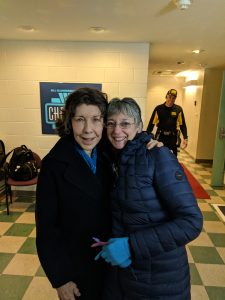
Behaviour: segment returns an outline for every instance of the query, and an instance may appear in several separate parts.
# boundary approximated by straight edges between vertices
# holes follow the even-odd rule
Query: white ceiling
[[[200,67],[225,69],[225,0],[193,0],[193,4],[185,11],[180,10],[169,0],[0,0],[0,39],[33,40],[91,41],[150,42],[150,63],[152,68],[164,70],[171,69],[176,71]],[[94,26],[106,27],[105,33],[93,33],[88,29]],[[21,26],[32,26],[38,30],[32,32],[23,32],[17,28]],[[193,54],[192,50],[198,48],[206,50],[198,55]],[[176,64],[180,61],[185,61],[184,65]]]

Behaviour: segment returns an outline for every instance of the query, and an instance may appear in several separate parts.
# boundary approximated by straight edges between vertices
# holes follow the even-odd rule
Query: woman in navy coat
[[[36,242],[38,255],[42,266],[53,287],[57,289],[58,295],[61,300],[72,300],[76,299],[85,300],[101,300],[102,285],[106,264],[99,265],[94,260],[97,251],[89,246],[94,242],[92,238],[96,235],[102,239],[108,239],[110,230],[109,197],[110,182],[106,179],[111,175],[96,146],[101,139],[105,112],[108,105],[106,95],[99,91],[87,88],[81,88],[68,96],[62,118],[57,124],[58,132],[61,138],[42,161],[42,166],[37,187],[36,214],[37,237]]]
[[[142,125],[140,108],[134,100],[130,98],[114,99],[109,103],[106,125],[108,138],[117,152],[117,156],[113,166],[117,178],[112,193],[112,201],[111,205],[112,215],[113,236],[103,248],[96,258],[101,257],[112,266],[105,289],[104,300],[152,300],[156,299],[171,300],[190,300],[190,278],[188,260],[185,245],[194,239],[200,234],[202,227],[202,216],[193,193],[182,168],[174,155],[165,147],[155,148],[150,151],[146,149],[146,142],[150,138],[145,133],[141,133]]]

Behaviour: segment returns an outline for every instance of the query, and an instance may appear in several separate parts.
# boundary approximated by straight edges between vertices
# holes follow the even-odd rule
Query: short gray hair
[[[136,101],[132,98],[129,98],[127,97],[122,99],[118,98],[113,98],[109,103],[107,111],[107,118],[108,118],[112,115],[121,113],[135,119],[134,120],[135,124],[141,128],[142,130],[143,124],[141,116],[141,110],[139,106]]]

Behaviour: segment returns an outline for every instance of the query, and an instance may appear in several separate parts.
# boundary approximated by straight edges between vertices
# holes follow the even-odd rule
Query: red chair
[[[38,175],[34,178],[30,180],[24,181],[17,181],[7,176],[7,172],[5,172],[5,183],[6,199],[7,215],[9,215],[9,196],[10,198],[10,203],[12,203],[12,191],[11,187],[14,186],[30,186],[35,185],[37,184],[38,176]],[[35,159],[37,166],[38,170],[40,169],[41,165],[41,159],[37,153],[33,152],[33,155]]]
[[[3,198],[1,197],[5,192],[5,174],[4,163],[5,153],[6,155],[5,150],[5,145],[3,141],[1,139],[0,142],[0,198]]]

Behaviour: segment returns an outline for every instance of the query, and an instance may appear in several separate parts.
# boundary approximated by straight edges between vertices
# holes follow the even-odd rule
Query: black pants
[[[162,142],[164,145],[165,146],[169,148],[175,155],[176,157],[177,155],[177,135],[175,134],[165,135],[161,133],[160,134],[158,138],[158,140]]]

